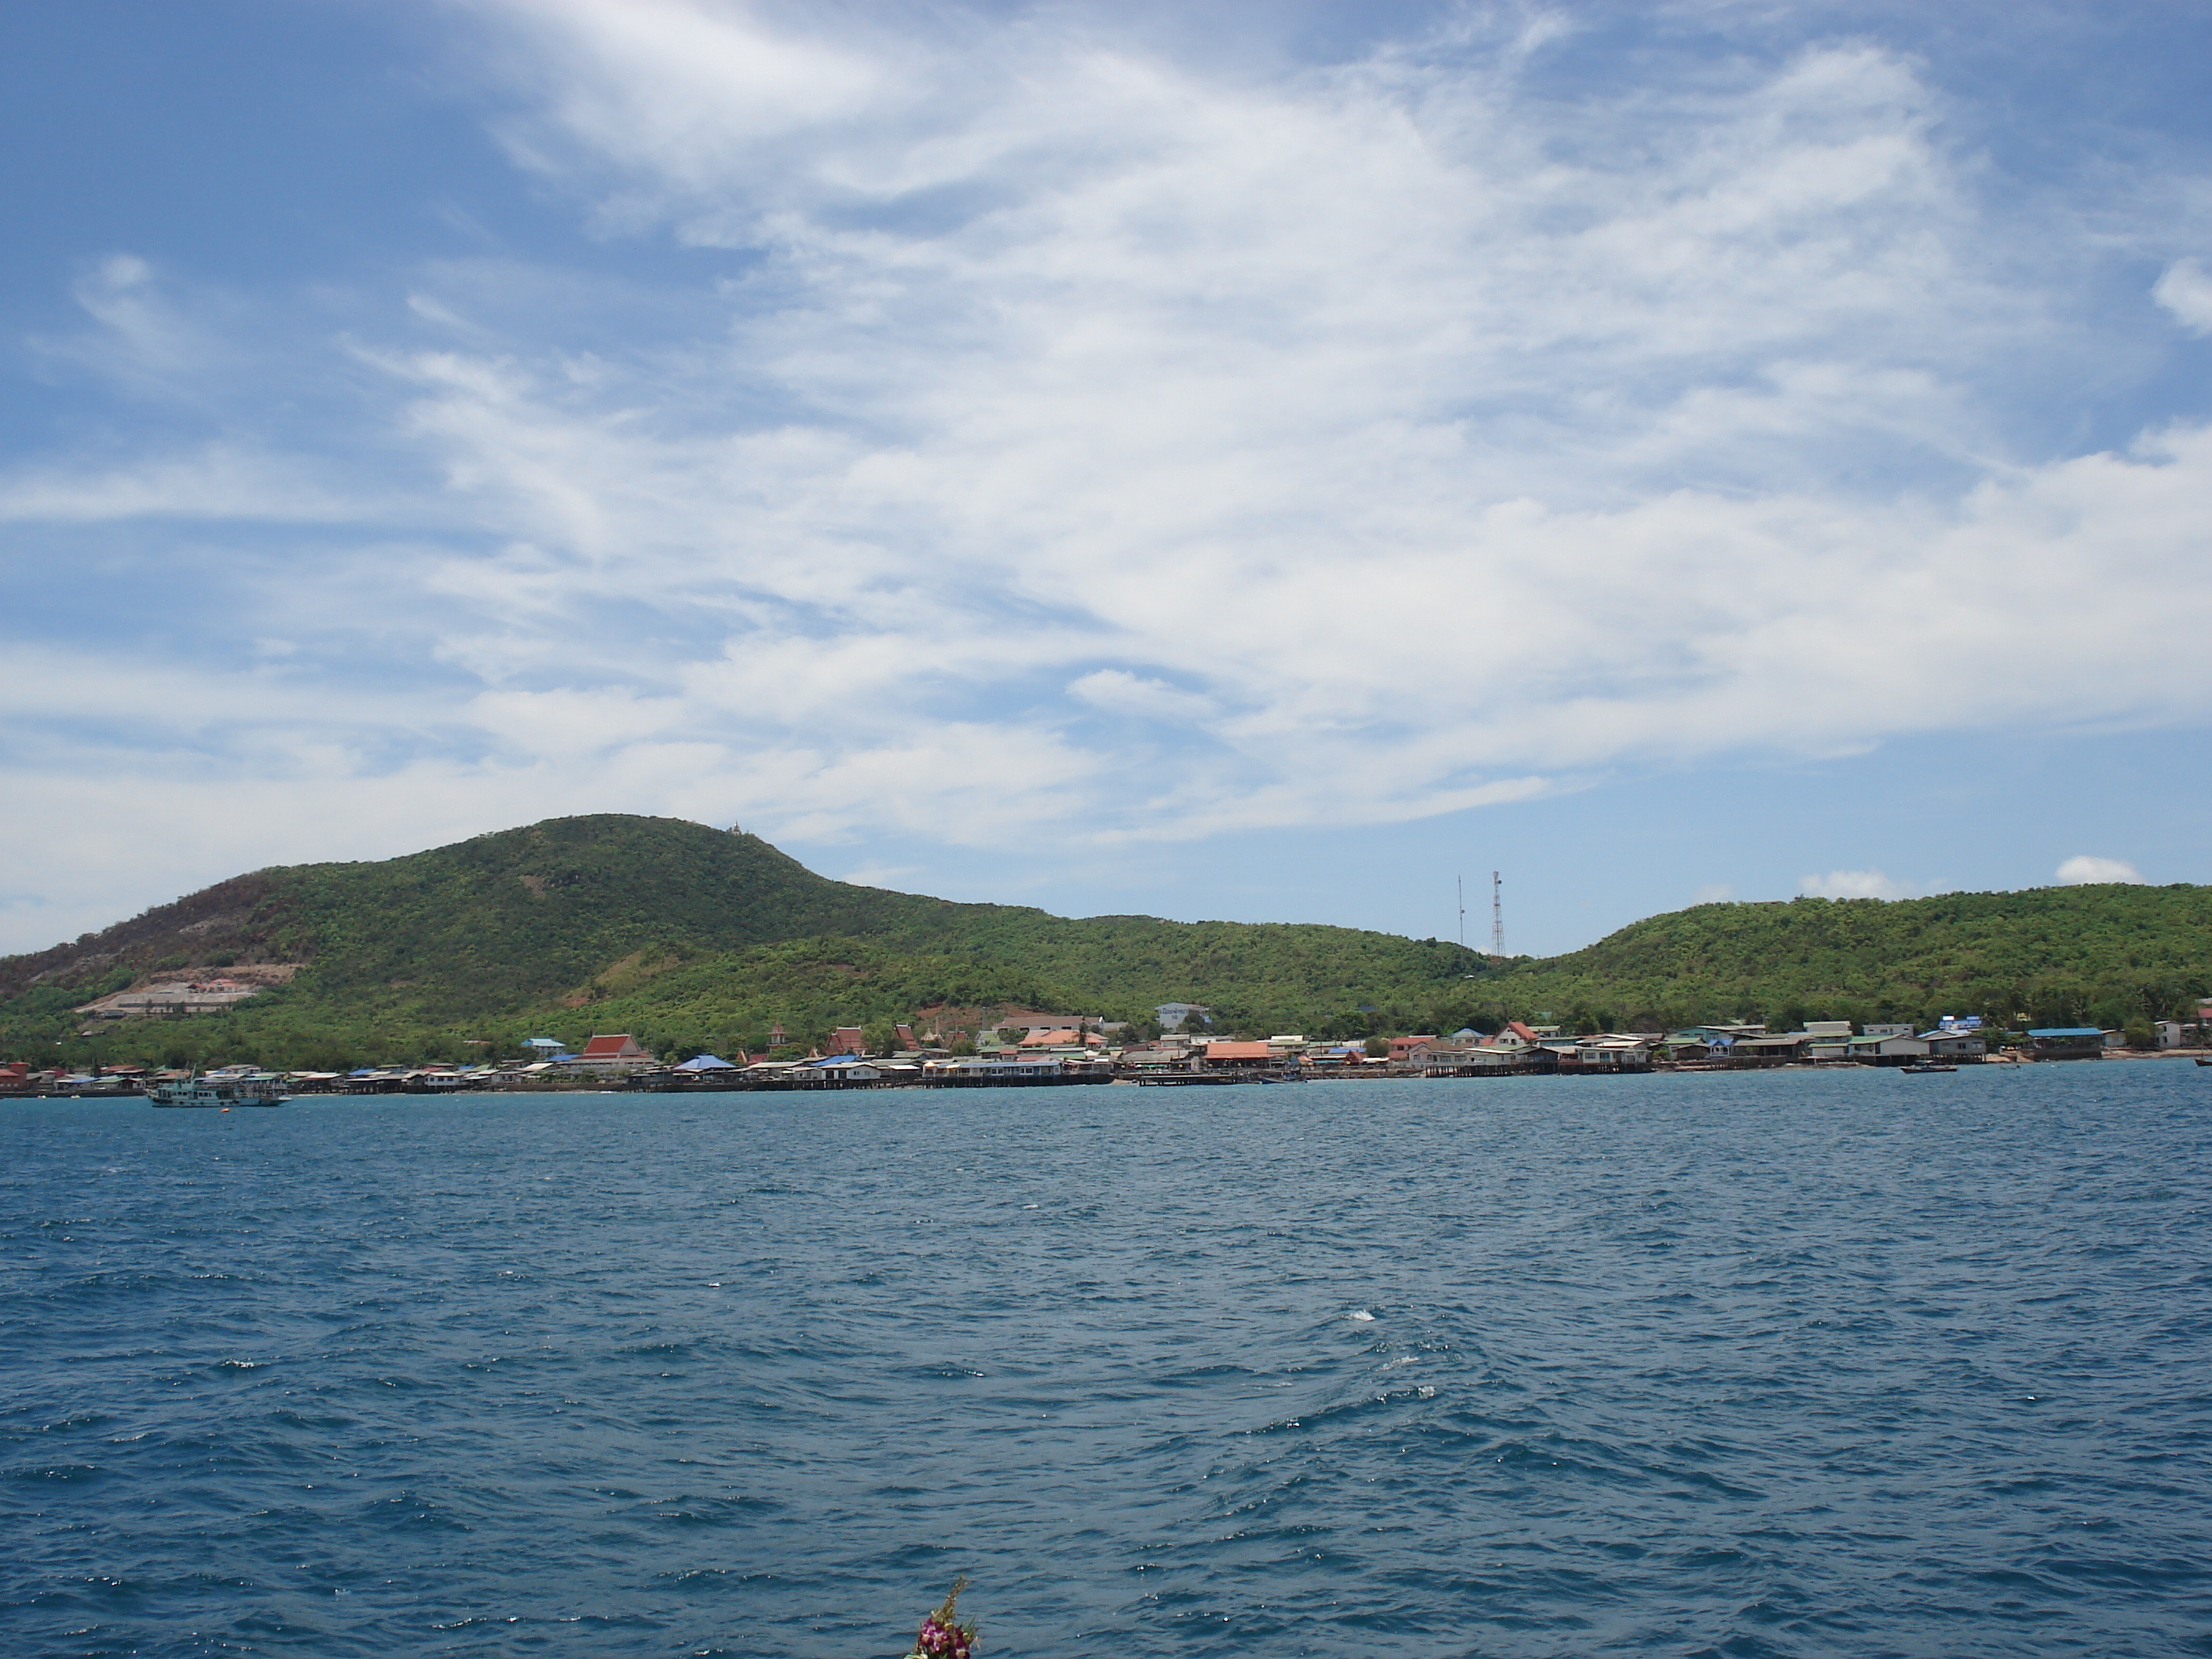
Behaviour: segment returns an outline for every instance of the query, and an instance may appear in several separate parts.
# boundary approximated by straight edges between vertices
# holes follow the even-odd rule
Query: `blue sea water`
[[[96,1103],[0,1106],[0,1653],[58,1655],[893,1656],[959,1571],[988,1655],[2212,1655],[2212,1072],[2167,1062],[1972,1071],[1362,1083],[1277,1088],[342,1100],[223,1115]]]

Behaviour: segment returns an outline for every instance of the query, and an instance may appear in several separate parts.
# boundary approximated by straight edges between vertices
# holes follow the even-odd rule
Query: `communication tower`
[[[1493,889],[1491,953],[1493,957],[1502,957],[1505,955],[1504,935],[1502,916],[1502,882],[1499,872],[1493,870],[1492,876]]]

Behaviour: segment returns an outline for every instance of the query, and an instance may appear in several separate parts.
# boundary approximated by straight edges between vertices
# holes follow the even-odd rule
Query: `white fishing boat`
[[[290,1097],[280,1093],[278,1081],[257,1078],[226,1077],[222,1078],[191,1078],[157,1084],[148,1091],[149,1102],[154,1107],[185,1108],[272,1107],[286,1104]]]

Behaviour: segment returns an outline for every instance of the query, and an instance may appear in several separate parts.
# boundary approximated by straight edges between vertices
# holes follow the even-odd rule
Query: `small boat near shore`
[[[1304,1081],[1299,1073],[1279,1071],[1204,1071],[1176,1069],[1156,1072],[1124,1079],[1145,1087],[1228,1085],[1274,1085]]]
[[[1957,1066],[1950,1064],[1933,1064],[1923,1063],[1906,1065],[1894,1069],[1905,1074],[1923,1074],[1954,1073],[1959,1069]]]
[[[274,1107],[287,1104],[291,1097],[278,1092],[276,1084],[246,1079],[191,1078],[157,1084],[147,1092],[150,1105],[158,1108],[228,1109],[232,1107]]]

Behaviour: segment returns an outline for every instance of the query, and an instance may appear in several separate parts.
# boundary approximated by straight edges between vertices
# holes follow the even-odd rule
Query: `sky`
[[[1509,951],[1552,954],[1686,903],[2212,877],[2212,14],[2195,3],[1080,4],[741,4],[708,0],[81,0],[0,9],[0,950],[40,949],[251,867],[393,855],[560,814],[624,811],[743,825],[833,877],[1060,912],[1325,921],[1487,944],[1496,870]]]

